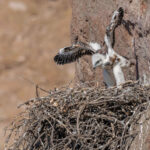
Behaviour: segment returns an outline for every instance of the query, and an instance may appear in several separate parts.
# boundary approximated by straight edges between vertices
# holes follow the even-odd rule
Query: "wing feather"
[[[64,49],[60,49],[60,51],[54,58],[54,60],[56,63],[61,65],[74,62],[78,59],[84,55],[92,55],[94,52],[95,51],[91,48],[84,47],[80,45],[73,45],[73,46],[62,48]]]

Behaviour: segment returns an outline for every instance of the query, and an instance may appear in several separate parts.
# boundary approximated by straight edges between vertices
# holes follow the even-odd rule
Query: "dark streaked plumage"
[[[95,53],[95,51],[92,46],[88,43],[78,42],[80,41],[76,42],[77,43],[69,47],[66,47],[62,49],[61,48],[59,52],[54,58],[54,60],[56,63],[61,65],[69,63],[74,62],[78,59],[84,55],[91,55]]]
[[[122,7],[121,7],[118,9],[119,15],[118,19],[119,17],[118,22],[117,26],[118,25],[121,25],[123,19],[124,13],[124,11]]]
[[[78,59],[84,55],[91,55],[95,52],[91,49],[93,48],[87,47],[84,45],[83,44],[85,43],[82,43],[82,45],[80,44],[79,46],[78,44],[68,47],[66,47],[60,50],[60,51],[54,58],[54,60],[56,63],[61,65],[69,63],[74,62]]]
[[[95,43],[88,43],[78,42],[78,40],[75,44],[69,47],[66,47],[62,49],[61,48],[59,52],[54,58],[54,60],[56,63],[61,65],[69,63],[74,62],[78,59],[84,55],[91,55],[97,52],[99,51],[97,50],[101,49],[99,52],[101,54],[105,54],[105,56],[107,52],[106,48],[102,49],[100,47],[100,45],[98,49],[97,47],[99,46],[95,45],[91,45]],[[114,35],[113,33],[116,27],[121,24],[124,13],[123,9],[121,7],[116,11],[115,11],[111,21],[111,23],[106,30],[106,36],[109,37],[107,40],[108,41],[113,45],[114,45],[114,42],[112,43],[110,42],[115,40],[112,39],[114,38],[113,35]]]

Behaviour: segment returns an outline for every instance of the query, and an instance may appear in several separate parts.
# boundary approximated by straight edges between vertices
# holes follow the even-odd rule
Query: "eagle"
[[[107,87],[111,87],[115,85],[119,86],[121,84],[125,82],[124,74],[123,73],[122,68],[125,67],[129,67],[131,64],[130,60],[127,58],[122,56],[115,52],[113,48],[114,46],[115,41],[114,38],[114,32],[116,28],[117,27],[121,24],[123,16],[123,10],[124,9],[120,8],[119,9],[115,11],[112,17],[110,24],[107,26],[105,34],[103,48],[99,43],[95,42],[91,42],[87,43],[79,41],[78,41],[74,44],[71,46],[65,47],[59,50],[59,51],[55,57],[54,56],[54,60],[57,64],[62,65],[74,62],[80,58],[85,55],[91,55],[92,57],[92,62],[93,68],[95,68],[99,66],[102,68],[103,68],[103,74],[104,80],[107,86]],[[114,73],[109,73],[112,72]]]
[[[69,63],[75,62],[78,59],[85,55],[92,55],[98,52],[101,53],[103,53],[103,50],[105,50],[105,54],[106,52],[106,50],[105,49],[102,49],[99,43],[94,42],[84,43],[86,42],[77,41],[71,46],[65,47],[60,49],[56,56],[55,55],[54,60],[57,64],[62,65]],[[114,34],[115,28],[121,24],[124,13],[123,9],[121,6],[119,9],[114,12],[109,26],[106,28],[106,32],[105,39],[108,39],[107,37],[109,37],[109,41],[110,45],[111,46],[113,47],[114,45]],[[105,44],[108,46],[109,46],[109,44]]]
[[[94,70],[97,66],[101,66],[103,69],[102,73],[103,73],[104,82],[108,88],[109,87],[115,86],[115,81],[113,75],[111,70],[110,72],[110,65],[108,61],[108,63],[104,63],[106,59],[107,56],[106,49],[101,48],[101,45],[99,43],[95,42],[83,43],[85,42],[77,42],[77,43],[72,45],[72,46],[65,47],[59,50],[58,54],[54,57],[54,60],[57,64],[62,65],[69,63],[70,63],[74,62],[80,58],[85,55],[91,55],[92,59],[92,65]]]

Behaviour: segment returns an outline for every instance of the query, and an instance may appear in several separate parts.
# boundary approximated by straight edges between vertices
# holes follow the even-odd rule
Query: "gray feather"
[[[110,87],[115,86],[116,83],[114,77],[112,70],[113,69],[109,70],[111,69],[103,69],[103,77],[105,84],[106,82],[107,87]]]

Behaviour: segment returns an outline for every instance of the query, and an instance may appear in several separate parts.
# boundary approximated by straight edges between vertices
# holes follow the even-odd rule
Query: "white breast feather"
[[[113,71],[116,82],[117,86],[125,82],[124,74],[119,64],[117,64],[113,67]]]
[[[91,42],[88,44],[96,51],[100,49],[101,49],[101,48],[100,44]]]

